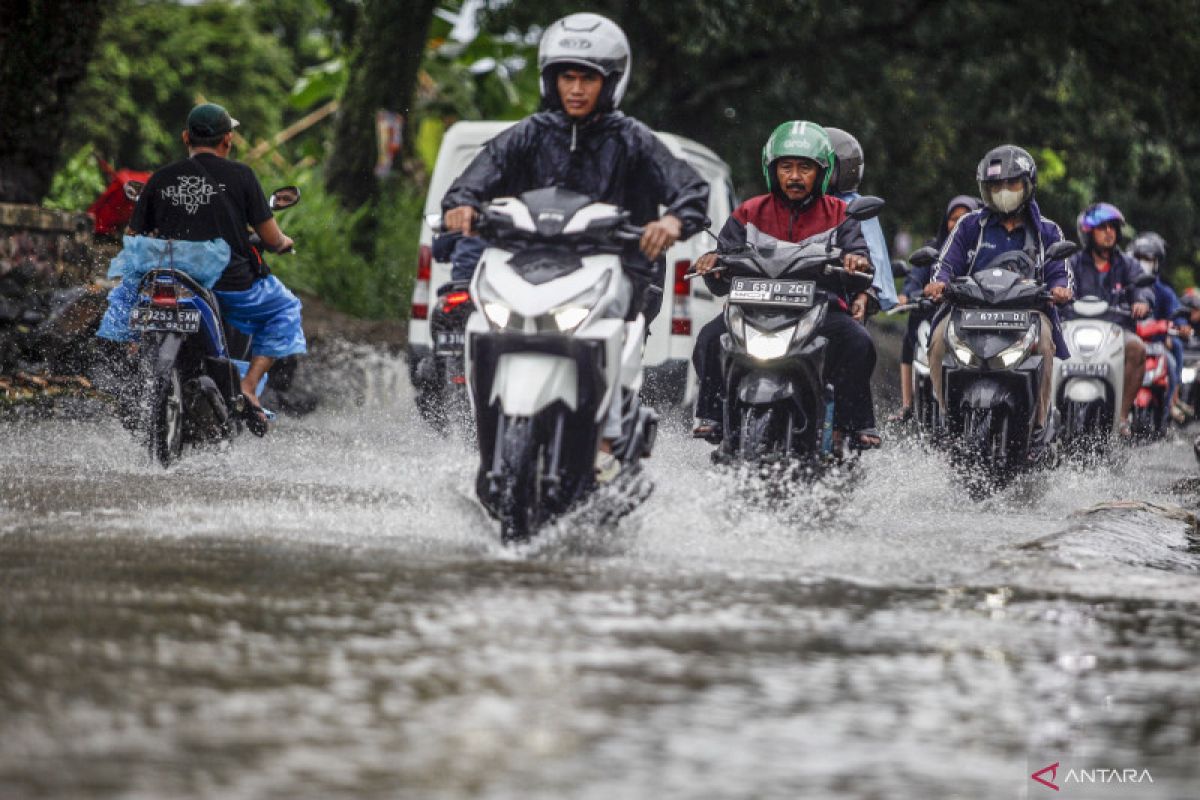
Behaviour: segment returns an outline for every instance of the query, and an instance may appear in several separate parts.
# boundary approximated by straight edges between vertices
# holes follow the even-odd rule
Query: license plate
[[[1062,373],[1064,377],[1082,376],[1089,377],[1107,377],[1109,373],[1109,365],[1104,363],[1079,363],[1068,361],[1062,364]]]
[[[193,333],[199,330],[201,315],[198,309],[163,308],[140,306],[132,310],[130,321],[132,327],[145,330]]]
[[[438,353],[449,352],[460,352],[464,349],[465,341],[465,333],[458,331],[438,331],[435,335],[435,348]]]
[[[971,309],[962,311],[959,323],[961,328],[975,330],[1025,330],[1030,326],[1031,312],[1026,310],[979,310]]]
[[[803,308],[811,307],[814,303],[815,283],[811,281],[779,280],[740,277],[733,279],[729,300],[741,304],[791,306]]]

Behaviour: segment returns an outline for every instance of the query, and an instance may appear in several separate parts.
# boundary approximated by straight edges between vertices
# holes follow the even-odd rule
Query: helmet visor
[[[980,187],[981,198],[987,207],[1000,213],[1009,214],[1016,212],[1026,204],[1032,195],[1032,185],[1030,180],[1025,176],[1013,179],[981,182]]]

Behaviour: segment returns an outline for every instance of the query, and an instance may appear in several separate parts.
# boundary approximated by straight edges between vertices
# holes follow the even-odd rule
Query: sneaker
[[[598,451],[595,462],[595,479],[597,483],[603,484],[608,483],[615,479],[619,474],[621,469],[621,465],[618,459],[610,453],[603,451]]]

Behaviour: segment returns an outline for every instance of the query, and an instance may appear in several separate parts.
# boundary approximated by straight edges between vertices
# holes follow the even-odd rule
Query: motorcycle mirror
[[[288,208],[294,206],[299,202],[301,194],[300,189],[295,186],[285,186],[274,191],[269,198],[269,205],[272,210],[279,210]]]
[[[434,213],[425,215],[425,222],[432,232],[437,233],[441,233],[445,231],[442,214],[438,213]]]
[[[864,221],[876,217],[882,210],[885,205],[885,201],[881,198],[873,196],[861,196],[852,201],[847,208],[847,215],[859,221]]]
[[[145,187],[145,183],[141,181],[131,180],[124,183],[124,195],[130,200],[136,202]]]
[[[909,256],[909,264],[918,267],[930,267],[938,260],[938,251],[930,246],[920,248]]]
[[[1067,258],[1075,254],[1079,250],[1079,246],[1073,242],[1065,240],[1061,240],[1051,245],[1045,252],[1045,258],[1048,262]]]
[[[1138,288],[1146,288],[1152,286],[1156,283],[1156,276],[1150,273],[1143,272],[1134,279],[1133,285]]]
[[[901,259],[893,259],[891,262],[892,273],[895,278],[900,278],[907,277],[911,271],[908,263]]]

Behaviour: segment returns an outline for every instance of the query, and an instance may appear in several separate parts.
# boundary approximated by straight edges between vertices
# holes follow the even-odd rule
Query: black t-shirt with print
[[[193,157],[180,160],[157,170],[147,182],[134,210],[129,226],[133,233],[187,241],[206,241],[222,237],[231,247],[230,262],[213,288],[223,291],[243,291],[251,287],[258,275],[258,260],[251,247],[247,225],[255,226],[271,218],[272,214],[260,183],[250,167],[212,154],[200,153]]]

